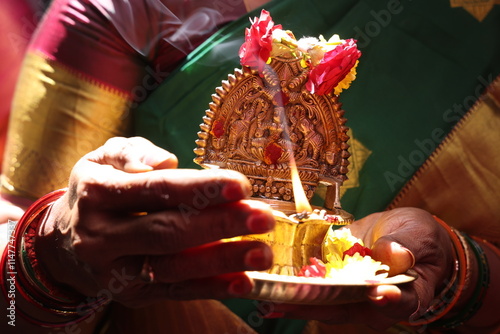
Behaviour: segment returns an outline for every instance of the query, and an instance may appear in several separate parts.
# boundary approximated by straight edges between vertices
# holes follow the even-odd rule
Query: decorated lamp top
[[[236,170],[246,175],[252,184],[254,197],[285,201],[294,201],[291,179],[291,160],[295,161],[302,186],[309,200],[320,182],[338,188],[346,178],[349,153],[346,120],[337,96],[355,80],[357,62],[361,54],[353,39],[343,40],[337,34],[328,40],[321,36],[296,39],[292,32],[284,30],[281,25],[275,25],[269,13],[263,10],[259,18],[251,19],[251,26],[246,29],[244,42],[239,51],[242,69],[237,69],[217,88],[201,125],[201,130],[198,134],[195,162],[205,167],[216,167]]]

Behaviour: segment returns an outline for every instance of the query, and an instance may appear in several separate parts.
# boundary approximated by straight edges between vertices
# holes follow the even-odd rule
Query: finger
[[[115,257],[122,255],[138,255],[142,254],[155,255],[172,254],[193,247],[227,238],[243,235],[268,232],[274,228],[275,222],[270,207],[263,202],[246,200],[212,207],[194,214],[176,211],[159,212],[141,216],[131,216],[126,218],[104,217],[104,221],[108,219],[115,222],[109,237],[103,236],[106,241],[106,254],[102,256]],[[108,232],[104,228],[100,228],[101,235]]]
[[[372,248],[372,254],[373,258],[389,266],[389,275],[391,276],[404,273],[415,266],[415,256],[409,249],[392,240],[392,238],[386,238],[382,237],[376,241]]]
[[[395,319],[405,320],[418,308],[418,297],[414,288],[414,283],[408,283],[400,285],[382,285],[371,288],[368,290],[367,295],[372,303],[378,307],[379,311]]]
[[[217,276],[222,274],[254,270],[258,271],[268,269],[272,264],[273,255],[271,249],[265,244],[259,242],[242,241],[238,242],[220,242],[191,249],[174,255],[150,257],[150,263],[151,267],[154,271],[155,279],[160,282],[176,282],[206,277]]]
[[[125,212],[144,212],[164,210],[168,208],[175,208],[187,213],[195,213],[213,205],[242,199],[250,195],[250,184],[244,175],[234,171],[226,170],[202,170],[172,169],[158,170],[145,173],[132,174],[118,171],[108,166],[96,165],[88,166],[89,162],[77,167],[73,184],[69,191],[76,193],[72,196],[79,198],[80,206],[83,210],[93,210],[97,209]]]
[[[131,173],[150,171],[156,169],[177,168],[178,162],[177,157],[167,151],[160,148],[144,138],[138,137],[128,138],[116,137],[110,139],[100,148],[85,157],[89,160],[101,164],[110,165],[117,169]]]
[[[395,305],[388,308],[387,314],[397,315],[402,313],[406,316],[405,320],[420,307],[427,308],[434,296],[436,289],[442,285],[444,281],[441,277],[445,271],[448,264],[445,262],[439,267],[437,261],[433,261],[427,250],[423,251],[417,247],[415,248],[416,256],[409,250],[388,238],[383,237],[376,242],[373,249],[373,256],[379,260],[389,265],[391,275],[406,272],[408,269],[413,267],[418,274],[417,280],[408,285],[412,287],[407,293],[403,293],[404,299],[408,301],[404,303],[391,303]],[[380,287],[376,293],[379,299],[373,297],[373,302],[380,305],[386,304],[390,304],[393,299],[393,291]],[[433,244],[427,244],[427,247],[434,250],[435,254],[438,258],[445,258],[441,251],[431,246]],[[395,238],[404,241],[396,235]]]
[[[410,284],[413,301],[414,312],[418,308],[426,309],[434,297],[437,291],[441,290],[446,284],[452,270],[453,259],[452,258],[453,250],[448,236],[429,213],[419,209],[402,208],[385,213],[379,217],[381,221],[385,219],[386,224],[379,224],[379,237],[373,246],[373,256],[379,260],[391,265],[391,273],[403,272],[408,267],[413,266],[418,275],[418,279]],[[415,306],[415,300],[420,304]]]
[[[412,208],[401,208],[382,213],[376,217],[376,221],[372,222],[374,226],[373,239],[375,241],[372,246],[373,254],[374,258],[391,266],[391,274],[402,273],[416,263],[421,264],[434,264],[437,262],[445,261],[448,251],[447,247],[436,247],[439,245],[450,245],[446,240],[447,236],[442,234],[437,228],[437,224],[432,216],[423,210]]]
[[[372,288],[368,292],[368,296],[371,302],[379,312],[383,314],[388,321],[391,319],[397,322],[405,321],[408,322],[410,318],[419,307],[420,305],[420,301],[419,296],[416,291],[416,284],[414,283],[408,283],[396,286],[394,285],[383,285]]]

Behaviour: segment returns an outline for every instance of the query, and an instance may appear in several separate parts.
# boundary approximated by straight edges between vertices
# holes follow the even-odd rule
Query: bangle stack
[[[483,250],[475,240],[464,233],[457,231],[435,216],[435,219],[448,233],[452,241],[455,250],[454,271],[451,279],[444,290],[435,300],[422,316],[411,322],[411,326],[421,326],[426,325],[432,328],[437,328],[446,330],[453,329],[462,325],[473,317],[479,309],[489,286],[490,274],[488,262],[485,254]],[[460,299],[464,292],[470,284],[472,270],[478,270],[477,282],[469,302],[461,310],[452,317],[447,316]],[[477,268],[472,268],[473,256],[476,260]]]
[[[9,304],[16,304],[13,292],[18,293],[31,305],[48,314],[51,321],[38,319],[32,314],[21,309],[16,305],[16,311],[26,320],[39,326],[51,328],[56,328],[78,323],[89,317],[108,302],[108,298],[88,298],[71,290],[56,285],[49,280],[50,275],[44,271],[43,267],[38,263],[34,245],[38,230],[54,202],[67,191],[63,189],[49,194],[36,201],[25,213],[16,226],[3,253],[0,264],[0,276],[2,280],[2,291]]]
[[[465,240],[472,249],[473,252],[476,257],[478,265],[478,280],[472,296],[468,304],[463,307],[461,311],[453,317],[448,319],[442,319],[433,323],[432,322],[432,327],[436,327],[446,329],[453,329],[462,325],[473,317],[482,305],[482,302],[489,286],[490,278],[490,274],[488,262],[485,253],[475,240],[464,234]]]

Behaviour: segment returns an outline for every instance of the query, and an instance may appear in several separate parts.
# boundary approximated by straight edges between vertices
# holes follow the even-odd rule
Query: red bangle
[[[477,312],[481,306],[488,289],[490,281],[490,275],[489,264],[486,255],[483,250],[476,241],[464,234],[466,240],[471,247],[472,251],[476,258],[477,264],[478,280],[468,303],[459,310],[458,313],[449,318],[440,320],[431,324],[432,328],[438,328],[448,330],[461,326],[473,317]]]
[[[2,283],[2,291],[7,301],[12,299],[11,293],[7,286],[12,287],[12,282],[15,282],[15,292],[20,294],[27,302],[46,312],[61,318],[61,322],[48,322],[37,319],[17,307],[16,311],[29,322],[45,327],[55,328],[77,323],[87,318],[108,301],[105,297],[99,298],[88,298],[73,291],[62,289],[52,283],[43,269],[38,263],[34,246],[34,241],[40,225],[55,201],[65,194],[66,190],[62,189],[51,193],[41,198],[29,207],[16,226],[3,253],[0,263],[0,276]]]
[[[78,300],[81,300],[82,296],[72,291],[62,289],[54,285],[48,277],[49,276],[38,262],[34,245],[36,236],[40,227],[43,223],[45,218],[50,211],[53,203],[65,193],[65,189],[48,194],[45,200],[37,205],[32,206],[29,210],[33,207],[33,212],[27,212],[28,216],[25,229],[21,227],[21,238],[20,252],[23,274],[22,278],[25,287],[33,287],[36,289],[26,289],[26,291],[39,301],[47,300],[44,303],[56,301],[59,307],[67,303],[71,304]],[[25,225],[21,218],[20,225]]]

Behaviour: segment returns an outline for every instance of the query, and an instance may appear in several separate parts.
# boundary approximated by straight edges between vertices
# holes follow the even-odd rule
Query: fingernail
[[[251,233],[258,233],[256,234],[268,232],[274,228],[275,223],[274,219],[271,214],[259,213],[255,213],[250,215],[247,219],[247,227]]]
[[[284,312],[269,312],[271,313],[263,314],[259,314],[260,317],[264,319],[273,319],[282,318],[286,315],[285,314]]]
[[[415,266],[416,260],[414,255],[413,252],[411,252],[408,248],[401,246],[402,249],[408,253],[411,259],[411,264],[409,268],[413,268]]]
[[[233,295],[236,296],[242,296],[250,293],[252,288],[251,284],[249,284],[249,281],[245,279],[235,279],[235,280],[231,282],[228,288],[228,292]]]
[[[247,197],[248,193],[240,183],[232,182],[225,185],[222,191],[222,194],[226,200],[230,201],[234,201],[242,199]]]
[[[146,156],[145,159],[145,163],[149,165],[154,166],[159,164],[167,160],[169,160],[176,156],[173,155],[173,154],[167,151],[161,149],[159,150],[154,152],[154,154]]]
[[[138,173],[152,171],[153,167],[150,166],[141,162],[142,161],[129,161],[131,162],[127,162],[124,166],[124,171],[131,173]]]
[[[384,306],[386,303],[387,305],[387,300],[384,295],[379,295],[377,290],[376,289],[372,289],[374,290],[370,290],[367,294],[367,297],[378,306]]]
[[[266,269],[270,267],[272,263],[272,254],[267,247],[258,247],[260,248],[255,248],[248,251],[245,255],[245,260],[244,258],[245,264],[249,270],[262,270]]]

